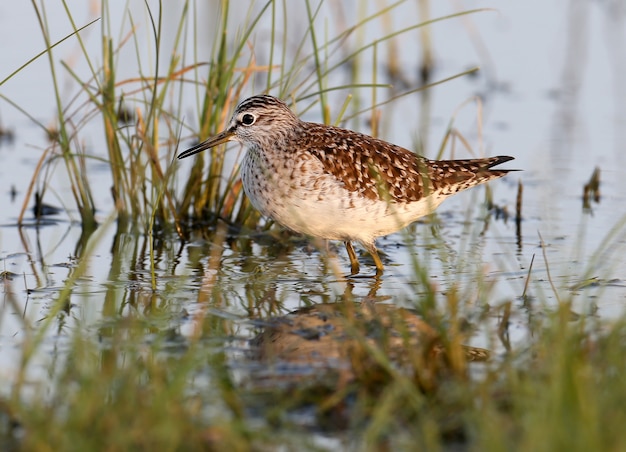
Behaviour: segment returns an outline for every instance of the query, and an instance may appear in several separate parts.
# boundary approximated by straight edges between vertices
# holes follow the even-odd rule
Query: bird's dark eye
[[[256,119],[254,115],[247,113],[243,115],[241,119],[242,124],[247,126],[252,125],[255,121]]]

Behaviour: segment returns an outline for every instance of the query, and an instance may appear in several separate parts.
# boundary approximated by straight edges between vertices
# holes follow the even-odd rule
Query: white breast
[[[281,168],[273,165],[259,153],[248,151],[242,165],[241,171],[244,188],[253,205],[264,215],[270,217],[287,228],[311,236],[334,240],[355,240],[368,242],[377,237],[389,234],[399,230],[421,217],[430,213],[444,200],[446,196],[432,196],[419,201],[407,204],[390,203],[382,200],[373,200],[345,189],[342,182],[324,171],[321,163],[313,157],[300,154],[297,164],[294,159],[280,161]]]

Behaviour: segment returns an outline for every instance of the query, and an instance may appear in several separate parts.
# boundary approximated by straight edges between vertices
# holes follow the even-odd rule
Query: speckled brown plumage
[[[372,200],[389,199],[395,202],[404,203],[416,202],[423,198],[425,194],[440,191],[446,194],[452,194],[491,179],[497,178],[506,174],[509,170],[490,170],[494,166],[514,158],[505,156],[468,160],[448,160],[436,161],[427,159],[399,146],[350,130],[313,123],[304,123],[303,129],[294,143],[294,148],[305,149],[321,161],[326,171],[342,181],[348,191],[354,191]]]
[[[240,168],[244,188],[253,205],[263,213],[292,230],[320,238],[344,241],[350,258],[352,274],[359,272],[359,263],[350,241],[356,240],[363,244],[373,257],[379,274],[384,270],[374,244],[376,238],[396,231],[434,210],[445,198],[473,186],[504,176],[510,170],[493,170],[494,166],[514,158],[502,156],[481,159],[432,161],[399,146],[350,130],[302,121],[279,99],[266,95],[249,97],[238,105],[225,131],[180,154],[178,158],[183,158],[228,141],[239,141],[249,149]]]

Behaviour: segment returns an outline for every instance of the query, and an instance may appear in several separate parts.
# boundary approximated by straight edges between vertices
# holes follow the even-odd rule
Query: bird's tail
[[[445,194],[452,194],[466,189],[504,176],[510,172],[519,170],[513,169],[493,169],[493,167],[503,163],[514,159],[514,157],[506,156],[497,156],[487,158],[477,159],[449,160],[431,161],[430,175],[434,190],[440,190]]]

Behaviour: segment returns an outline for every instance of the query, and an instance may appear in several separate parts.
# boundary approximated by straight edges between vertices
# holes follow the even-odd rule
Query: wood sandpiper
[[[360,242],[373,258],[378,276],[383,273],[383,265],[375,245],[375,239],[397,231],[433,211],[446,198],[466,189],[506,175],[511,170],[491,168],[514,158],[509,156],[459,160],[430,160],[401,147],[361,133],[332,126],[301,121],[284,102],[270,95],[256,95],[245,100],[237,106],[226,130],[181,153],[178,158],[184,158],[229,141],[238,141],[248,149],[241,166],[241,176],[245,192],[256,209],[291,230],[314,237],[344,241],[351,264],[351,275],[359,272],[359,262],[351,241]]]

